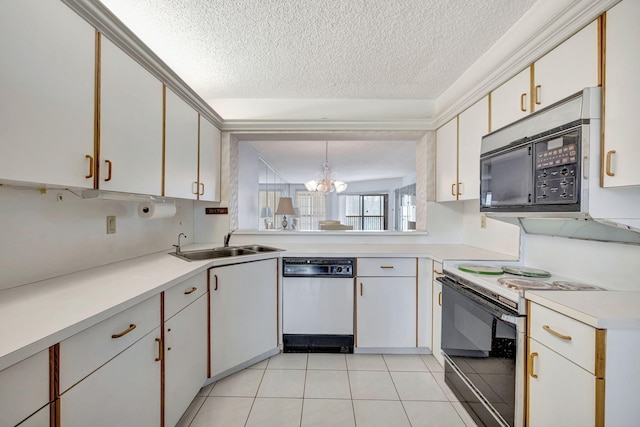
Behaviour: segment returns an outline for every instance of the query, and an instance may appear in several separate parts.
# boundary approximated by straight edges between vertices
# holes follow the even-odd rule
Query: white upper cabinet
[[[208,201],[220,201],[220,180],[221,132],[212,124],[202,117],[200,117],[199,164],[199,188],[198,199]]]
[[[489,113],[488,96],[484,98],[469,108],[459,115],[458,154],[458,200],[465,200],[478,199],[480,191],[480,181],[479,162],[481,147],[482,137],[488,133],[489,129]]]
[[[436,143],[436,200],[439,202],[457,200],[457,152],[458,148],[457,143],[458,118],[456,117],[438,129],[436,133],[437,142]]]
[[[95,64],[95,30],[60,1],[21,0],[3,2],[0,18],[0,94],[0,179],[89,188],[93,188],[93,177],[90,170],[94,148],[94,86]]]
[[[491,131],[497,130],[515,121],[524,117],[529,113],[530,97],[529,93],[530,89],[531,73],[530,68],[528,67],[496,89],[491,94]]]
[[[162,183],[162,83],[134,60],[105,37],[101,37],[100,125],[99,188],[116,191],[124,191],[142,194],[160,195]]]
[[[534,104],[534,110],[536,111],[563,99],[585,88],[598,86],[598,22],[594,21],[534,63],[534,82],[532,95]]]
[[[534,112],[561,100],[587,87],[598,86],[598,24],[597,19],[561,44],[492,92],[491,109],[492,116],[491,131],[497,130]]]
[[[638,43],[640,39],[640,2],[632,0],[624,0],[606,12],[604,100],[605,104],[604,118],[603,187],[614,187],[640,185],[640,146],[634,125],[640,116],[640,105],[637,101],[640,97],[640,56],[638,52]]]
[[[164,196],[188,199],[196,199],[199,190],[197,181],[198,163],[198,113],[170,89],[166,87],[166,109],[165,122],[166,126],[165,141],[165,167]]]

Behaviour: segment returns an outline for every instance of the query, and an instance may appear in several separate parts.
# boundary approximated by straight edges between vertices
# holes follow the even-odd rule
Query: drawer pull
[[[117,334],[113,334],[112,337],[113,338],[119,338],[127,334],[132,331],[136,328],[136,325],[134,324],[130,324],[129,328]]]
[[[106,165],[107,163],[108,169],[107,178],[105,178],[105,182],[107,182],[111,180],[112,178],[112,161],[108,160],[105,160]]]
[[[538,355],[538,353],[536,352],[532,352],[529,356],[529,374],[531,378],[538,378],[538,375],[533,372],[535,372],[534,367],[534,360]]]
[[[363,293],[363,285],[364,284],[360,283],[360,294],[362,297]]]
[[[214,291],[217,291],[218,289],[218,276],[216,275],[214,275],[215,281]]]
[[[441,271],[433,270],[433,272],[437,275],[442,275],[443,273]]]
[[[541,105],[541,85],[536,85],[534,91],[534,100],[536,105]]]
[[[612,157],[616,152],[616,150],[611,150],[607,152],[606,157],[606,174],[611,177],[615,176],[615,174],[612,170],[611,165]]]
[[[395,266],[381,265],[380,268],[383,269],[393,269],[394,267]]]
[[[522,93],[521,95],[520,102],[520,108],[522,112],[526,112],[527,111],[526,104],[526,93]]]
[[[188,295],[196,291],[197,291],[197,287],[193,287],[190,289],[183,292],[185,293],[183,294]]]
[[[547,325],[543,325],[542,328],[546,331],[559,338],[565,340],[569,341],[572,340],[572,337],[567,335],[564,335],[552,329]]]
[[[441,306],[442,306],[442,292],[439,292],[438,295],[438,305]]]
[[[89,160],[89,174],[84,177],[87,179],[92,178],[94,174],[94,161],[93,156],[88,155],[84,156]]]
[[[454,183],[452,184],[451,185],[451,195],[454,196],[456,195],[455,192],[454,188],[456,184]]]
[[[155,358],[156,363],[157,361],[161,361],[163,356],[163,350],[162,339],[160,338],[156,338],[155,340],[158,344],[158,356],[159,357]]]

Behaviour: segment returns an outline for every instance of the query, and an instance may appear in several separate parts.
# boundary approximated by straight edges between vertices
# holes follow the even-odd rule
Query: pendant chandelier
[[[325,144],[325,161],[323,164],[324,171],[318,174],[317,178],[304,183],[307,190],[312,192],[315,191],[325,193],[325,194],[333,192],[341,193],[346,190],[347,184],[342,181],[332,179],[332,175],[330,171],[330,165],[328,161],[328,140]]]

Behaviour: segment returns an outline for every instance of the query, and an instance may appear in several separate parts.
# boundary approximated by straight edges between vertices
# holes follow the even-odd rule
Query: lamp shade
[[[278,206],[276,211],[276,215],[295,215],[295,211],[293,206],[292,203],[292,199],[289,197],[281,197],[279,200]]]
[[[270,207],[263,207],[261,210],[261,218],[267,218],[272,216],[272,212]]]

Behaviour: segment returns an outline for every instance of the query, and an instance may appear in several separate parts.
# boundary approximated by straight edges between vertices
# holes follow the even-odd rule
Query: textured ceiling
[[[101,0],[113,12],[225,119],[350,119],[364,118],[355,113],[350,106],[359,106],[368,99],[368,118],[421,118],[433,113],[434,100],[486,51],[519,19],[535,0],[190,0]],[[288,102],[296,108],[286,108]]]

